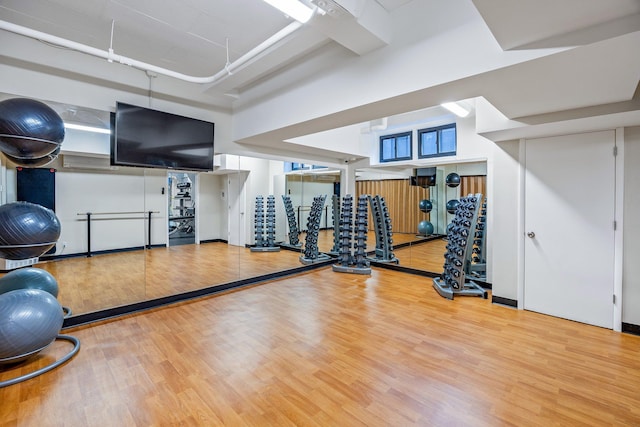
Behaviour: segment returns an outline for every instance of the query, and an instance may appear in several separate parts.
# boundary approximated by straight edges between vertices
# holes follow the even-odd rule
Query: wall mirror
[[[299,267],[300,246],[274,253],[252,252],[248,246],[255,244],[255,197],[273,195],[275,199],[277,242],[287,241],[288,225],[282,196],[287,195],[294,200],[297,224],[305,224],[313,195],[325,193],[330,197],[339,182],[339,171],[327,172],[326,168],[296,171],[286,170],[285,162],[221,154],[214,173],[195,173],[188,171],[111,166],[109,159],[109,135],[85,130],[67,129],[61,154],[43,169],[55,179],[50,190],[55,194],[55,211],[61,222],[62,233],[55,251],[41,258],[35,267],[47,270],[56,278],[60,287],[59,301],[77,316],[139,303],[245,279],[264,276]],[[109,112],[47,102],[66,121],[105,130],[111,125]],[[16,165],[2,155],[2,204],[27,199],[18,194],[18,181],[24,180]],[[325,228],[331,227],[330,212],[323,222]],[[298,237],[304,242],[304,233]]]
[[[317,246],[320,253],[333,253],[335,224],[332,196],[339,195],[344,172],[317,165],[221,154],[213,173],[111,166],[109,160],[109,134],[67,128],[61,155],[41,169],[53,178],[52,188],[55,195],[55,211],[61,222],[62,232],[54,253],[43,256],[36,266],[52,273],[60,285],[60,302],[79,315],[135,304],[249,278],[263,277],[302,266],[300,259],[306,243],[307,225],[315,196],[326,196],[320,215]],[[392,222],[394,252],[400,266],[436,273],[442,269],[447,224],[453,216],[447,212],[447,203],[465,193],[486,193],[486,163],[436,164],[436,185],[425,188],[409,185],[413,168],[400,171],[378,168],[360,169],[356,174],[355,199],[361,194],[384,196]],[[3,190],[0,194],[0,204],[30,199],[19,191],[30,178],[28,168],[20,169],[2,155],[0,175]],[[274,197],[275,241],[290,245],[275,252],[257,252],[250,250],[256,243],[256,221],[267,216],[266,202],[269,195]],[[109,112],[47,102],[66,121],[109,130]],[[290,212],[296,228],[297,243],[293,243],[285,198],[291,202]],[[376,250],[374,227],[370,218],[367,252]],[[458,187],[446,186],[446,176],[455,172],[462,178]],[[427,220],[432,227],[427,234],[420,231],[418,225]],[[265,201],[264,211],[258,212],[256,206],[258,196]],[[419,209],[421,200],[428,200],[431,206],[429,211]],[[35,187],[42,187],[38,177]]]
[[[447,164],[428,166],[435,168],[435,185],[423,187],[411,185],[411,178],[414,172],[413,168],[400,171],[386,170],[382,168],[368,169],[361,169],[356,172],[356,187],[358,194],[376,194],[384,197],[392,221],[394,253],[400,266],[438,274],[442,272],[446,242],[447,227],[452,219],[456,201],[462,196],[480,193],[486,198],[486,179],[487,171],[486,162],[470,162],[468,163]],[[481,231],[483,241],[476,253],[478,263],[486,263],[486,250],[482,252],[486,245],[486,233]],[[455,182],[447,184],[447,177],[460,177]],[[369,230],[374,226],[370,221]]]

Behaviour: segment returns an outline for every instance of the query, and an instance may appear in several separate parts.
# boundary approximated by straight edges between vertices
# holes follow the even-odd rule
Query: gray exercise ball
[[[0,251],[0,256],[6,259],[17,260],[41,256],[54,246],[60,236],[61,228],[59,220],[53,211],[40,205],[27,202],[13,202],[0,206],[0,246],[4,246]]]
[[[46,291],[55,297],[58,297],[59,289],[57,281],[48,271],[39,268],[31,267],[27,267],[12,271],[0,278],[0,295],[14,290],[23,289],[38,289]]]
[[[4,364],[20,362],[34,355],[52,343],[56,338],[63,324],[63,312],[62,308],[54,296],[45,291],[37,289],[19,289],[0,295],[0,363]]]
[[[6,154],[19,159],[34,159],[41,158],[55,151],[62,142],[65,135],[64,121],[51,107],[40,101],[26,98],[12,98],[0,102],[0,150]]]

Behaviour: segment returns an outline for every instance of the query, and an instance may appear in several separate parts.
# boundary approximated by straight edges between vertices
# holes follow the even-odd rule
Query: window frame
[[[413,130],[394,134],[379,136],[379,157],[380,163],[394,162],[398,161],[413,160]],[[395,139],[395,154],[394,158],[384,159],[383,156],[384,151],[383,148],[384,140]],[[398,157],[397,142],[397,138],[408,136],[408,142],[409,154],[408,156]]]
[[[418,141],[417,140],[418,148],[418,158],[420,159],[440,157],[453,156],[457,155],[457,127],[456,123],[451,123],[449,124],[421,129],[417,129]],[[442,131],[448,129],[455,129],[455,150],[451,151],[441,152],[441,137]],[[422,154],[422,135],[430,132],[436,132],[436,146],[437,152],[432,154]]]

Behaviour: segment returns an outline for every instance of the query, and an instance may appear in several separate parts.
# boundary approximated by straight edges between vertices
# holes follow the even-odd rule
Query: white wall
[[[187,105],[148,96],[148,78],[141,71],[131,74],[119,68],[125,84],[109,84],[99,79],[95,79],[90,83],[43,72],[36,72],[0,63],[0,93],[32,98],[94,109],[107,112],[115,111],[116,102],[120,101],[208,121],[215,122],[214,138],[215,142],[215,152],[220,153],[229,152],[229,147],[233,145],[231,141],[231,115],[227,112],[215,111],[194,105]],[[75,152],[93,151],[93,142],[84,146],[81,144],[70,144],[69,149]],[[196,84],[184,87],[184,91],[192,91],[200,89]],[[69,54],[61,51],[60,56]],[[63,141],[62,149],[64,152],[65,146]],[[27,41],[32,48],[34,46]]]
[[[625,128],[624,135],[624,151],[625,161],[624,170],[625,178],[624,205],[623,290],[623,306],[622,321],[629,324],[640,325],[640,276],[640,227],[640,192],[638,188],[640,181],[640,135],[640,127]]]
[[[326,227],[333,227],[332,214],[332,207],[331,198],[333,194],[333,183],[321,182],[312,182],[304,180],[296,179],[296,175],[292,175],[292,179],[287,180],[287,191],[291,198],[299,230],[307,230],[307,222],[311,207],[315,196],[324,195],[326,196],[324,205],[326,209]],[[320,225],[321,229],[325,227],[325,210],[323,207]],[[298,222],[298,206],[303,206],[300,212],[300,218]]]
[[[87,251],[87,229],[86,216],[77,213],[146,212],[145,199],[145,182],[143,169],[132,169],[125,171],[111,172],[59,170],[56,174],[56,213],[61,222],[60,251],[66,242],[65,254],[81,253]],[[91,251],[116,249],[143,246],[145,242],[145,222],[139,213],[129,215],[93,215],[91,223]]]

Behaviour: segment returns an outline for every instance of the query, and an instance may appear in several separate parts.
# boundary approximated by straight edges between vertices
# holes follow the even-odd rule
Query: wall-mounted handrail
[[[94,215],[122,215],[143,214],[147,216],[140,218],[133,218],[136,219],[148,219],[147,242],[145,246],[147,249],[151,249],[151,215],[160,211],[128,211],[126,212],[91,212],[77,213],[77,216],[86,216],[87,224],[87,257],[92,257],[91,246],[91,217]],[[104,220],[115,219],[117,218],[104,218]]]

